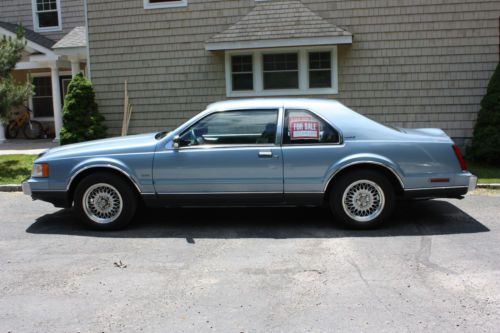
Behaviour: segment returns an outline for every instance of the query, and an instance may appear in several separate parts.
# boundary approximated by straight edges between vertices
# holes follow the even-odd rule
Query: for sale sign
[[[319,122],[314,119],[313,117],[309,116],[302,116],[298,117],[289,117],[289,128],[291,140],[319,140],[320,136],[320,126]]]

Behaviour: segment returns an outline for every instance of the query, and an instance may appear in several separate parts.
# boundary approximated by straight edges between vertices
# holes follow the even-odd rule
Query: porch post
[[[0,120],[0,144],[4,143],[6,140],[5,135],[4,126]]]
[[[55,133],[55,137],[54,142],[59,142],[60,138],[60,133],[62,126],[62,113],[61,108],[62,102],[61,104],[60,85],[59,72],[57,62],[55,62],[50,65],[51,69],[51,77],[52,93],[53,105],[54,117]]]
[[[80,68],[80,63],[78,58],[71,58],[71,70],[72,78],[73,78],[81,71]]]

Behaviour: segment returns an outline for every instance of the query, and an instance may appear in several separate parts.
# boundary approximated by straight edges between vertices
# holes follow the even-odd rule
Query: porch
[[[85,73],[88,69],[87,63],[86,36],[85,27],[76,27],[65,36],[57,42],[25,28],[26,45],[22,59],[18,62],[13,73],[14,79],[19,82],[25,82],[30,79],[34,86],[34,93],[24,105],[30,109],[32,119],[41,122],[53,138],[55,142],[59,142],[59,137],[62,126],[62,111],[64,99],[70,79],[80,72]],[[15,37],[16,25],[0,21],[0,35]],[[5,142],[4,126],[0,126],[0,143]]]

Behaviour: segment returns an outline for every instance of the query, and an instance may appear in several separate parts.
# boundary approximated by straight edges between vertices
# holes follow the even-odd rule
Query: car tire
[[[374,170],[364,169],[346,173],[333,183],[329,195],[329,204],[336,221],[347,227],[357,229],[367,229],[374,228],[381,225],[392,214],[395,204],[395,196],[394,189],[390,181],[381,173]]]
[[[103,230],[116,230],[121,229],[128,225],[132,220],[135,214],[138,203],[136,192],[127,181],[120,177],[111,173],[97,172],[86,177],[77,185],[74,196],[74,206],[79,217],[85,225],[94,229]]]

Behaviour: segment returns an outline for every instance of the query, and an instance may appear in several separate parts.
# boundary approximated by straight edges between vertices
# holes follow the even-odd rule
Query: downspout
[[[88,80],[91,81],[91,67],[90,54],[90,50],[89,43],[90,45],[89,34],[88,13],[88,3],[87,5],[88,0],[84,0],[84,4],[85,24],[86,36],[86,40],[87,64],[86,62],[87,76]]]

